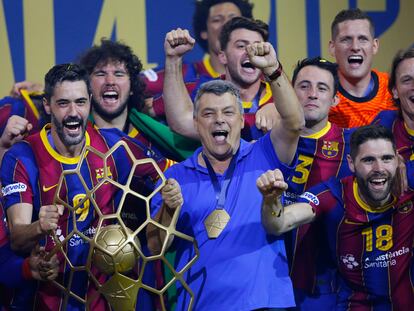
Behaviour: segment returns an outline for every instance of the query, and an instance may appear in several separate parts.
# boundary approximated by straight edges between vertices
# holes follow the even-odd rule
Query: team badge
[[[338,142],[330,141],[325,141],[324,139],[322,149],[322,153],[325,157],[329,158],[336,157],[338,153],[339,149],[339,144]]]
[[[408,213],[412,210],[413,206],[411,199],[410,201],[408,201],[402,204],[398,207],[398,212],[404,214]]]
[[[104,178],[104,168],[97,168],[99,169],[95,169],[96,177],[97,182],[101,182],[99,181]],[[110,167],[106,167],[108,168],[108,172],[107,176],[112,179],[112,175]]]

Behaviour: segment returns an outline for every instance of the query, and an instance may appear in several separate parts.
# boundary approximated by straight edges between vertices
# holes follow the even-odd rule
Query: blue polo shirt
[[[256,186],[256,179],[267,170],[279,168],[287,180],[292,168],[280,162],[274,150],[269,133],[254,143],[248,143],[242,140],[235,170],[226,195],[225,209],[230,216],[229,222],[219,237],[215,239],[209,239],[204,226],[204,221],[216,207],[215,191],[206,168],[199,165],[197,159],[202,148],[197,149],[192,157],[181,163],[175,165],[166,171],[165,177],[176,179],[181,186],[184,202],[177,224],[177,230],[196,238],[200,252],[200,257],[187,273],[185,279],[195,295],[194,310],[250,310],[260,308],[278,308],[294,306],[294,299],[291,281],[289,275],[284,242],[283,238],[267,235],[261,223],[261,208],[262,196]],[[176,270],[180,271],[194,254],[194,250],[188,242],[176,237],[172,246],[176,251]],[[177,310],[187,310],[190,297],[178,281],[177,283],[178,299]],[[161,197],[159,193],[154,197],[152,204],[152,216],[157,213],[161,204]],[[224,175],[217,174],[218,180],[222,182]]]

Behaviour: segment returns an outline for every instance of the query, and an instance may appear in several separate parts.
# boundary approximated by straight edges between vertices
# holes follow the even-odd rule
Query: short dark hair
[[[106,64],[109,62],[117,62],[124,63],[130,78],[132,94],[130,96],[128,102],[128,109],[135,107],[139,110],[142,109],[144,102],[145,84],[141,79],[139,74],[142,70],[142,64],[138,57],[133,52],[131,48],[125,44],[102,38],[100,45],[95,45],[82,54],[79,59],[79,63],[86,68],[89,75],[94,71],[95,67],[99,64]]]
[[[225,50],[230,39],[231,34],[234,30],[239,29],[245,29],[257,32],[262,36],[264,41],[268,41],[269,34],[268,25],[260,20],[250,19],[252,18],[239,17],[235,17],[228,21],[223,27],[221,31],[219,39],[220,41],[221,50]]]
[[[207,30],[207,22],[209,15],[210,8],[215,5],[228,2],[234,4],[238,7],[240,11],[242,16],[249,18],[253,18],[252,12],[253,8],[253,4],[249,3],[248,0],[200,0],[195,2],[195,11],[193,17],[193,27],[195,38],[197,42],[202,48],[206,52],[208,52],[208,44],[207,40],[201,38],[201,33]]]
[[[228,81],[219,79],[215,79],[204,83],[201,86],[198,90],[194,100],[194,111],[193,115],[195,116],[197,114],[199,105],[199,101],[202,95],[208,93],[216,94],[214,95],[220,96],[226,93],[229,93],[235,96],[238,106],[240,112],[242,115],[244,111],[243,108],[239,90],[232,82]]]
[[[84,81],[87,88],[89,94],[90,94],[89,81],[89,77],[87,71],[79,65],[71,63],[67,63],[65,64],[61,64],[53,66],[47,73],[45,76],[44,84],[45,86],[44,92],[44,96],[47,101],[50,101],[51,97],[53,96],[54,90],[57,84],[66,81],[74,82],[79,81]]]
[[[397,73],[397,69],[399,65],[403,60],[407,59],[414,58],[414,48],[410,47],[409,49],[403,50],[398,51],[396,55],[394,57],[392,63],[391,68],[388,85],[388,89],[391,94],[392,94],[393,89],[396,85],[396,81],[397,77],[396,78]],[[394,98],[394,101],[397,106],[400,106],[400,100]]]
[[[333,87],[334,95],[336,95],[338,89],[339,83],[337,71],[337,67],[338,67],[336,63],[333,63],[325,59],[318,56],[319,57],[310,58],[306,58],[302,60],[298,61],[298,62],[293,72],[292,82],[293,86],[296,82],[297,76],[302,69],[307,66],[314,66],[328,71],[332,74],[334,83]]]
[[[387,140],[391,142],[393,147],[393,150],[396,151],[396,147],[395,140],[393,134],[391,130],[381,125],[374,124],[372,125],[364,126],[356,129],[352,134],[350,140],[350,155],[353,160],[355,160],[358,150],[359,146],[369,140],[382,139]]]
[[[375,37],[375,26],[372,19],[371,18],[368,14],[362,11],[358,8],[354,8],[356,9],[349,9],[340,11],[335,17],[331,25],[331,39],[335,39],[338,34],[338,24],[349,20],[368,20],[368,21],[370,25],[370,32],[373,38]]]

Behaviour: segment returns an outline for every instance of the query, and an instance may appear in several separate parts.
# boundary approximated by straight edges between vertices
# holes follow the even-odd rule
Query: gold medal
[[[223,209],[216,209],[205,219],[204,224],[209,238],[212,239],[217,238],[222,232],[227,225],[230,219],[230,217],[228,213]]]

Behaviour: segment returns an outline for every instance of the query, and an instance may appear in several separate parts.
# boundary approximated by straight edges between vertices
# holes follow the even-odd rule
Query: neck
[[[344,89],[350,94],[355,97],[364,97],[366,91],[369,86],[371,79],[371,72],[367,75],[361,78],[356,78],[354,79],[345,77],[339,70],[338,72],[339,80],[342,87]]]
[[[210,58],[210,64],[214,70],[216,72],[220,74],[225,74],[225,68],[224,66],[219,60],[218,54],[212,51],[211,50],[209,54]]]
[[[376,209],[380,209],[391,202],[393,199],[393,195],[392,197],[391,193],[384,199],[380,201],[375,201],[371,200],[363,195],[359,188],[358,190],[359,194],[359,195],[364,202],[374,210]]]
[[[125,109],[125,110],[122,114],[117,117],[112,119],[108,119],[104,118],[93,110],[92,113],[93,118],[95,123],[98,128],[104,128],[102,129],[109,128],[116,128],[122,131],[123,131],[128,117],[127,109]]]
[[[328,123],[328,118],[327,116],[324,120],[320,121],[309,121],[305,120],[305,126],[302,130],[301,132],[301,136],[309,136],[317,133],[326,127]]]
[[[55,148],[57,152],[58,153],[62,156],[68,158],[72,158],[80,156],[82,150],[85,143],[85,138],[78,144],[76,145],[66,146],[60,139],[56,131],[52,129],[51,132],[52,137]]]
[[[243,102],[250,102],[254,100],[258,93],[260,88],[260,80],[259,80],[252,84],[248,85],[241,85],[235,81],[229,80],[238,87],[240,92],[240,97]]]
[[[405,124],[410,130],[414,131],[414,115],[408,115],[407,113],[403,112],[402,113],[402,117]]]
[[[233,155],[230,156],[223,159],[218,159],[215,157],[206,153],[203,154],[207,157],[207,158],[215,172],[216,173],[223,174],[228,168],[232,159]],[[203,151],[199,153],[198,158],[198,162],[201,166],[206,167],[208,167],[207,166],[202,155]]]

